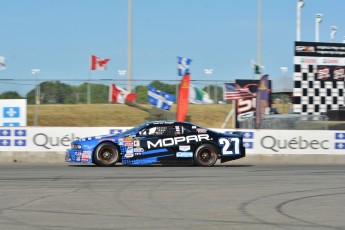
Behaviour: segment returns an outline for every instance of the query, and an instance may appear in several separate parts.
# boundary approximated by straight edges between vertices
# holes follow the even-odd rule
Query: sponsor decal
[[[119,138],[118,141],[119,146],[120,145],[124,145],[124,138]]]
[[[316,50],[315,46],[296,46],[296,51],[299,52],[316,52]]]
[[[138,147],[140,146],[140,138],[137,137],[133,139],[133,146]]]
[[[198,133],[207,133],[207,129],[198,128],[196,129]]]
[[[317,71],[318,79],[325,80],[329,78],[330,76],[330,69],[326,67],[319,67],[319,69]]]
[[[192,148],[189,146],[181,145],[180,147],[179,145],[179,150],[182,151],[188,151]]]
[[[123,142],[124,145],[129,147],[133,146],[133,137],[126,137]]]
[[[334,79],[337,80],[343,80],[345,76],[345,68],[343,67],[336,67],[333,72]]]
[[[176,137],[166,138],[157,140],[156,142],[148,141],[147,142],[148,149],[154,148],[158,148],[165,147],[173,146],[184,143],[200,142],[203,140],[208,140],[210,139],[208,134],[197,134],[199,135],[195,135]]]
[[[125,156],[125,158],[132,158],[134,156],[133,153],[126,153]]]
[[[90,158],[91,160],[91,153],[89,152],[83,152],[81,157],[81,161],[84,162],[88,162],[89,160]]]
[[[325,58],[321,61],[325,64],[338,64],[339,63],[338,59],[327,59]]]
[[[193,152],[176,152],[176,157],[187,158],[193,157]]]
[[[140,153],[144,151],[144,149],[139,147],[137,147],[133,149],[134,153]]]
[[[133,147],[129,147],[126,149],[126,153],[133,153]]]
[[[301,58],[301,63],[310,64],[316,64],[317,63],[317,59],[313,58]]]

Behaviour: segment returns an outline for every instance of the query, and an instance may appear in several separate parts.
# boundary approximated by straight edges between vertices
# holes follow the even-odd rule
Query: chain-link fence
[[[278,129],[311,130],[328,130],[328,117],[324,115],[310,115],[288,114],[280,114],[276,115],[268,115],[262,120],[259,129]],[[255,129],[256,127],[255,117],[252,117],[239,121],[240,128],[245,129]]]
[[[127,80],[123,79],[86,79],[82,80],[78,79],[56,79],[52,80],[48,79],[35,79],[0,79],[0,99],[9,99],[26,98],[29,104],[35,104],[38,99],[40,104],[88,104],[109,103],[109,86],[112,84],[127,90]],[[177,97],[180,80],[141,80],[132,80],[132,89],[131,91],[137,94],[136,103],[147,103],[147,87],[151,84],[157,89],[176,96]],[[226,81],[214,79],[216,80],[191,80],[191,84],[209,94],[210,98],[216,102],[223,101],[223,86]]]

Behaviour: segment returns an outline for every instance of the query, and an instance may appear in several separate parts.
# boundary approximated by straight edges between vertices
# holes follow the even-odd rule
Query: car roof
[[[159,120],[157,121],[150,121],[145,124],[150,125],[173,125],[171,124],[178,125],[195,125],[187,122],[181,122],[173,120]]]

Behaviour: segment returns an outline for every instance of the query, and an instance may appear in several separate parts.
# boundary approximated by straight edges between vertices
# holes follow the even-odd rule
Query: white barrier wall
[[[328,154],[345,155],[345,131],[303,130],[242,130],[244,133],[244,142],[247,149],[247,154]],[[13,152],[65,152],[70,145],[70,142],[76,139],[84,137],[115,133],[128,129],[130,127],[0,127],[0,151]],[[230,132],[233,130],[225,129],[213,129],[220,132]]]

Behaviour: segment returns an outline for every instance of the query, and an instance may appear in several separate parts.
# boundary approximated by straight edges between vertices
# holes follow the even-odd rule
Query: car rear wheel
[[[194,159],[195,164],[199,166],[212,166],[217,162],[218,156],[218,151],[213,145],[209,144],[204,144],[200,146],[199,146],[195,152]]]
[[[118,149],[114,144],[110,143],[101,143],[96,149],[94,153],[94,163],[98,166],[106,167],[113,166],[115,165],[119,158],[119,154]]]

